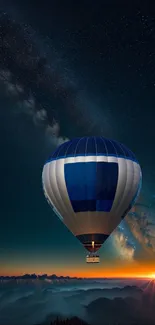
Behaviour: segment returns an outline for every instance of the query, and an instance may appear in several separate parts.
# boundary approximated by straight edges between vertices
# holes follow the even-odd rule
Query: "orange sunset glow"
[[[69,267],[64,265],[62,266],[60,265],[52,267],[52,265],[45,265],[37,263],[31,266],[29,265],[11,265],[7,267],[6,266],[2,266],[0,271],[0,275],[15,276],[22,275],[26,273],[33,274],[31,273],[42,274],[46,273],[47,275],[54,274],[58,276],[62,276],[60,275],[73,277],[100,278],[104,277],[113,278],[150,278],[155,279],[155,262],[147,262],[149,261],[138,263],[139,262],[129,263],[125,263],[113,261],[115,262],[108,264],[103,262],[99,265],[81,265],[77,266],[76,264]]]

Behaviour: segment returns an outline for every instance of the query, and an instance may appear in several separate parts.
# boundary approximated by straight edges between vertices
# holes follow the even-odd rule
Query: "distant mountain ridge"
[[[38,275],[34,273],[32,274],[26,274],[18,276],[0,276],[0,280],[12,280],[29,279],[35,279],[33,280],[37,279],[44,280],[46,279],[53,280],[59,279],[57,280],[64,279],[68,280],[72,279],[77,280],[81,280],[85,278],[72,277],[68,276],[57,276],[56,274],[48,275],[46,274]]]
[[[58,317],[53,321],[51,321],[49,325],[89,325],[88,323],[84,321],[77,317],[68,318],[64,319],[59,319]],[[44,323],[40,324],[38,325],[44,325],[42,324]]]

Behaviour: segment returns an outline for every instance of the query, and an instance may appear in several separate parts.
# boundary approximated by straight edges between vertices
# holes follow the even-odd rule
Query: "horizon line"
[[[48,277],[55,276],[57,278],[62,278],[60,277],[66,278],[75,279],[73,278],[82,279],[116,279],[142,279],[155,278],[155,273],[154,275],[150,274],[140,275],[134,275],[116,276],[106,276],[106,275],[101,277],[101,276],[86,277],[80,276],[76,276],[62,275],[50,274],[44,273],[40,274],[32,273],[23,273],[25,274],[11,275],[1,275],[0,273],[0,278],[21,278],[26,276],[36,276],[38,278],[44,276]]]

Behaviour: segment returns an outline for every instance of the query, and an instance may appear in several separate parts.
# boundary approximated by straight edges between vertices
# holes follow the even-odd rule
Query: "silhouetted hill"
[[[144,325],[142,324],[149,325],[155,325],[155,303],[154,299],[152,299],[150,295],[142,294],[141,300],[130,297],[124,298],[113,298],[115,299],[101,298],[97,299],[89,304],[86,308],[88,316],[88,320],[91,324],[102,325],[111,325],[115,324],[126,325],[137,324]],[[150,301],[151,298],[151,303]]]
[[[72,318],[64,320],[62,320],[56,319],[53,323],[52,321],[51,325],[87,325],[89,324],[76,317],[72,317]]]
[[[57,318],[57,319],[49,323],[51,324],[48,325],[90,325],[90,324],[87,323],[76,317],[71,317],[73,318],[62,320]],[[153,325],[153,323],[146,322],[148,323],[142,322],[137,322],[135,321],[130,324],[132,325]],[[106,323],[109,325],[124,325],[129,324],[125,321],[124,323],[116,321],[117,322]],[[35,324],[38,325],[42,325],[40,324]],[[91,323],[91,325],[92,325],[94,324]]]
[[[89,319],[96,324],[107,324],[107,319],[109,324],[113,324],[114,322],[118,322],[121,324],[132,324],[130,323],[136,320],[136,315],[137,311],[136,310],[136,306],[137,302],[132,298],[128,298],[124,299],[120,298],[116,298],[112,300],[105,298],[100,298],[98,299],[97,299],[91,303],[86,307],[88,315],[89,315]]]
[[[50,322],[50,324],[48,325],[89,325],[89,324],[82,320],[77,317],[68,318],[61,320],[63,319],[59,319],[58,316],[54,321]],[[38,325],[42,325],[40,324],[35,324]]]
[[[124,298],[127,297],[141,298],[143,292],[142,289],[135,286],[126,286],[123,288],[117,288],[119,287],[111,288],[100,288],[102,289],[97,288],[85,290],[76,290],[76,291],[72,296],[66,297],[65,298],[66,301],[69,302],[79,303],[80,300],[81,304],[86,305],[90,303],[90,302],[99,298],[103,297],[111,299],[118,297]]]

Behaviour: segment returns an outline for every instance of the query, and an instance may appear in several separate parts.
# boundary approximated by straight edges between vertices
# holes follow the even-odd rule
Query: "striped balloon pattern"
[[[96,252],[102,245],[117,226],[133,206],[140,192],[142,180],[142,175],[140,166],[134,154],[124,145],[118,142],[102,137],[82,137],[68,141],[59,146],[46,162],[43,168],[42,179],[44,193],[47,200],[56,214],[67,227],[79,240],[89,252]]]

